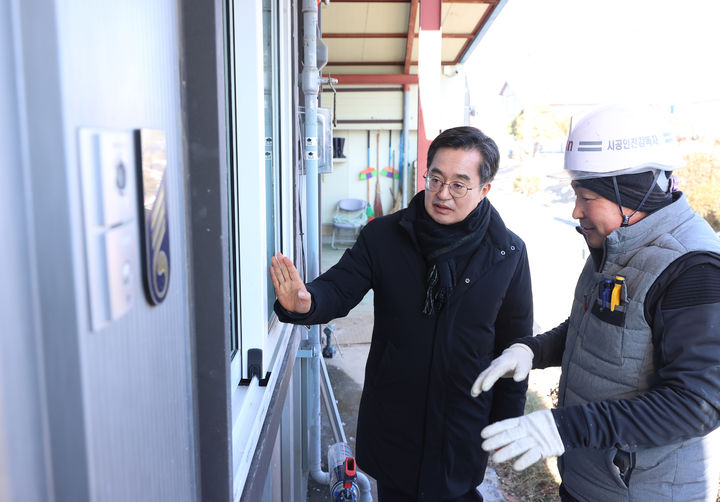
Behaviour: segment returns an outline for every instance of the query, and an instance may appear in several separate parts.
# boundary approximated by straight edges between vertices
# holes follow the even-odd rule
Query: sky
[[[698,128],[720,130],[720,0],[509,0],[506,4],[465,65],[471,87],[471,98],[479,107],[496,98],[505,81],[523,104],[586,104],[616,102],[641,102],[672,106],[675,112],[681,111],[684,119],[696,122]]]

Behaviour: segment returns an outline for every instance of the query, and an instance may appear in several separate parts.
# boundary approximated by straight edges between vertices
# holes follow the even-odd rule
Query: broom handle
[[[370,168],[370,130],[368,130],[367,133],[367,167]],[[371,204],[370,195],[370,179],[368,176],[367,181],[367,200],[369,206]]]
[[[376,194],[380,188],[380,132],[378,132],[377,137],[377,145],[376,152],[377,164],[377,168],[376,175],[377,173],[376,186]]]
[[[390,169],[391,171],[393,167],[392,162],[392,130],[389,130],[389,135],[388,156],[388,165]]]

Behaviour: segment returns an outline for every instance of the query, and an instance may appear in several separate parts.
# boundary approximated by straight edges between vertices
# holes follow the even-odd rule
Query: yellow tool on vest
[[[614,281],[614,285],[612,290],[610,302],[610,308],[611,312],[614,312],[615,307],[621,304],[621,297],[622,289],[624,285],[625,278],[621,276],[616,276]]]

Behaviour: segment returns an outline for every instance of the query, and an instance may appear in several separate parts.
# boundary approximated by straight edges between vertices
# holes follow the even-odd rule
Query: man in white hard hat
[[[476,380],[471,390],[473,396],[489,390],[500,377],[526,378],[530,369],[562,365],[557,409],[537,411],[519,418],[500,421],[483,429],[483,449],[494,451],[493,460],[502,461],[519,456],[513,465],[518,471],[545,457],[557,456],[562,480],[560,494],[563,501],[716,501],[719,451],[715,431],[720,423],[720,241],[709,225],[691,209],[668,175],[681,166],[674,137],[649,108],[614,106],[596,109],[570,128],[564,163],[577,198],[573,212],[591,252],[577,284],[569,319],[542,335],[521,339],[502,353]]]

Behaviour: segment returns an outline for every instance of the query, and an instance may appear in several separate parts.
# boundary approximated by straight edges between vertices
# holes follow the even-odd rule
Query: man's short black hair
[[[432,142],[428,150],[427,162],[428,170],[431,165],[435,155],[440,148],[446,148],[459,149],[468,151],[472,150],[476,150],[480,152],[482,157],[482,162],[478,168],[480,179],[483,184],[490,182],[496,174],[499,166],[499,151],[495,142],[480,130],[474,127],[468,126],[463,126],[448,129],[440,133]]]

